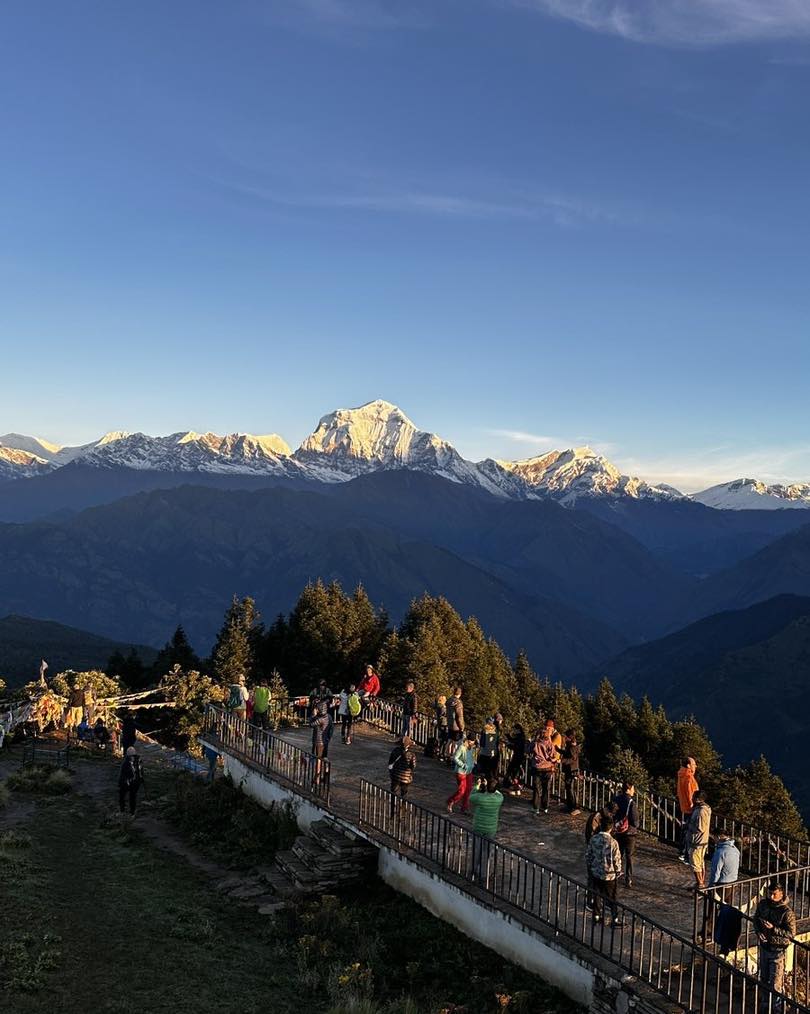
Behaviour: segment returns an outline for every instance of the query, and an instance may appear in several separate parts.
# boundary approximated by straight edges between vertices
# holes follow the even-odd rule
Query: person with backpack
[[[612,817],[602,816],[599,829],[591,838],[587,845],[586,860],[593,890],[593,908],[594,922],[602,921],[605,902],[610,909],[612,924],[615,926],[623,924],[617,915],[617,883],[622,871],[621,856],[619,846],[612,834],[614,822]]]
[[[622,791],[613,798],[617,808],[614,818],[614,825],[613,834],[619,846],[624,872],[624,882],[626,887],[632,887],[633,867],[633,859],[638,825],[634,783],[625,780],[622,786]]]
[[[418,699],[413,679],[406,682],[405,692],[402,699],[402,714],[403,718],[402,727],[402,733],[403,737],[410,737],[413,725],[415,721],[418,710]]]
[[[122,720],[121,731],[121,747],[124,754],[129,747],[136,745],[137,735],[137,731],[135,719],[131,712],[128,711]]]
[[[346,745],[351,745],[352,739],[352,729],[355,718],[359,715],[361,708],[360,700],[354,684],[351,684],[341,692],[338,713],[341,724],[341,734],[342,742]]]
[[[271,694],[266,677],[262,676],[253,691],[253,698],[252,721],[254,725],[261,729],[266,730],[270,728],[270,716]]]
[[[526,757],[527,744],[524,728],[520,723],[515,723],[510,734],[506,735],[506,743],[512,752],[508,763],[505,775],[505,782],[507,786],[507,793],[513,796],[521,796],[521,778]]]
[[[245,685],[245,678],[244,674],[239,674],[234,682],[229,689],[229,695],[227,703],[227,709],[233,716],[241,720],[245,720],[247,712],[247,704],[249,695]]]
[[[469,801],[473,785],[473,773],[476,761],[475,752],[475,736],[470,732],[456,748],[453,754],[452,760],[457,780],[456,792],[447,799],[447,813],[452,813],[455,805],[461,803],[461,813],[469,813],[470,809]]]
[[[547,723],[542,731],[538,732],[532,746],[531,758],[533,791],[533,809],[535,815],[540,815],[541,808],[546,815],[549,811],[549,793],[551,781],[558,759],[558,753],[552,740],[552,730]]]
[[[144,777],[142,761],[134,746],[129,746],[126,751],[119,773],[119,807],[122,814],[126,813],[126,804],[128,800],[130,815],[135,815],[137,795],[140,788],[144,783]]]
[[[446,760],[448,747],[449,738],[447,704],[447,696],[442,694],[437,697],[434,708],[436,735],[436,752],[438,757],[442,760]]]
[[[580,814],[575,795],[575,785],[579,777],[580,757],[580,749],[574,729],[569,729],[566,733],[560,757],[564,781],[565,807],[570,815]]]
[[[486,718],[484,726],[479,735],[479,746],[477,764],[478,774],[487,779],[496,777],[499,755],[499,743],[500,739],[494,717]]]
[[[414,743],[410,736],[404,735],[399,741],[390,754],[388,766],[391,783],[391,816],[393,816],[397,808],[397,797],[404,801],[407,796],[408,791],[413,780],[413,775],[416,765],[416,754],[414,750]]]

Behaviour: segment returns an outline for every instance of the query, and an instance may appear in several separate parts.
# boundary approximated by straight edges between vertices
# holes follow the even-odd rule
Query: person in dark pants
[[[586,853],[587,864],[593,890],[593,911],[595,924],[602,921],[605,902],[609,908],[613,926],[623,924],[617,913],[617,883],[622,871],[619,846],[612,834],[613,822],[610,817],[603,817],[600,824],[600,830],[590,837]]]
[[[125,755],[128,748],[135,745],[137,737],[136,723],[133,715],[128,712],[123,719],[121,730],[121,746]]]
[[[402,733],[403,737],[410,737],[413,723],[418,711],[418,699],[413,681],[407,681],[406,686],[405,693],[402,700],[403,718],[403,726]]]
[[[773,993],[781,994],[784,986],[785,963],[787,951],[796,934],[797,924],[795,914],[786,901],[783,885],[777,880],[773,880],[769,885],[767,897],[758,902],[754,918],[754,928],[759,938],[759,978],[766,988],[759,993],[759,1010],[768,1014],[780,1014],[784,1009],[784,1001],[780,994],[774,997]]]
[[[507,744],[511,749],[512,753],[505,774],[505,780],[507,787],[507,792],[511,795],[520,795],[521,787],[521,778],[526,757],[526,736],[522,724],[516,723],[513,727],[512,732],[507,737]]]
[[[534,814],[538,816],[541,811],[548,814],[550,784],[558,758],[557,752],[552,740],[550,728],[546,727],[538,733],[532,745],[531,759],[533,786],[533,806]]]
[[[633,860],[638,823],[635,795],[635,787],[632,782],[624,781],[621,792],[613,799],[617,807],[614,819],[614,836],[619,845],[624,875],[625,887],[632,887],[633,871]]]
[[[389,757],[388,765],[391,782],[391,815],[393,816],[397,808],[397,796],[403,800],[407,797],[408,791],[413,779],[413,775],[416,765],[416,757],[413,740],[405,734],[394,748]]]
[[[575,730],[570,729],[566,732],[563,748],[561,752],[561,764],[564,778],[565,806],[569,814],[575,815],[580,813],[577,803],[575,794],[576,782],[579,777],[580,757],[580,749]]]
[[[144,781],[142,760],[135,750],[134,746],[130,746],[127,750],[119,774],[119,805],[121,814],[125,813],[127,800],[128,800],[130,814],[135,814],[137,794]]]

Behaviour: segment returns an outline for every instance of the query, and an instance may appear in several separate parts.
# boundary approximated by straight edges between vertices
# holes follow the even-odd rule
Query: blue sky
[[[772,480],[810,478],[810,300],[808,240],[810,233],[810,9],[804,0],[278,0],[50,3],[8,0],[0,40],[2,218],[0,222],[0,431],[21,430],[66,443],[90,439],[109,429],[279,432],[295,445],[327,410],[382,397],[400,404],[417,423],[451,440],[467,457],[524,457],[551,446],[589,442],[629,470],[690,489],[746,473]]]

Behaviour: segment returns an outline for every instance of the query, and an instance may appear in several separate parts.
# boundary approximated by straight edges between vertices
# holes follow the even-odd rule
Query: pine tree
[[[259,616],[252,598],[246,597],[240,600],[235,595],[226,613],[212,653],[214,678],[220,686],[226,686],[236,681],[240,675],[244,675],[246,680],[250,681],[255,669],[256,642],[261,632],[259,626]]]

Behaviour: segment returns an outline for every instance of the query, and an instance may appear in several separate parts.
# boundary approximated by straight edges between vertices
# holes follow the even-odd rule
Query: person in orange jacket
[[[693,808],[693,795],[700,789],[696,777],[696,763],[695,758],[689,756],[682,759],[681,766],[677,774],[676,791],[681,814],[681,830],[679,856],[680,861],[686,862],[687,829]]]

